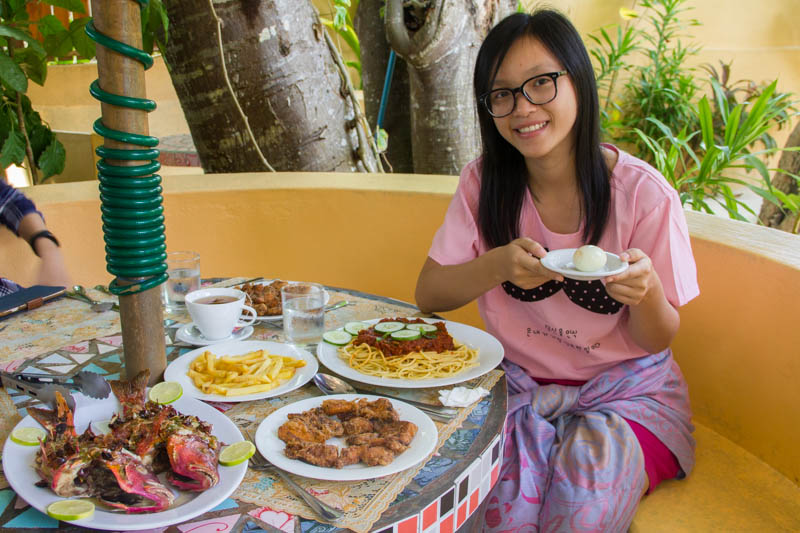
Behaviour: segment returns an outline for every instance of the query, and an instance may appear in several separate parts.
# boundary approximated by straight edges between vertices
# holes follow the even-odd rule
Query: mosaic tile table
[[[438,450],[422,465],[386,478],[350,483],[321,482],[295,476],[295,480],[324,501],[347,511],[344,520],[334,525],[318,521],[311,510],[282,485],[282,481],[268,473],[249,471],[240,487],[219,506],[183,524],[148,531],[163,533],[260,532],[334,533],[341,531],[392,533],[451,533],[459,529],[469,530],[478,517],[476,511],[498,476],[507,396],[505,378],[498,369],[468,385],[491,388],[491,395],[473,406],[461,409],[459,417],[447,424],[437,424],[440,434]],[[94,371],[110,379],[118,379],[122,371],[122,342],[117,312],[94,313],[81,303],[63,298],[36,310],[11,317],[0,323],[0,368],[10,371],[70,375],[80,370]],[[345,299],[355,304],[326,314],[326,328],[333,329],[349,321],[388,316],[414,316],[420,314],[414,306],[394,300],[328,286],[332,303]],[[49,518],[18,497],[0,475],[0,531],[89,531]],[[255,428],[265,415],[288,403],[320,393],[311,385],[280,398],[253,402],[213,404],[241,427]],[[0,392],[0,439],[4,442],[9,432],[35,401],[13,390]],[[174,339],[176,330],[190,319],[182,313],[165,317],[165,338],[168,362],[195,348]],[[271,325],[261,323],[250,339],[282,341],[282,331]],[[401,391],[415,398],[436,396],[435,390]],[[241,280],[214,280],[204,283],[228,286]],[[96,291],[89,291],[96,299],[112,298]]]

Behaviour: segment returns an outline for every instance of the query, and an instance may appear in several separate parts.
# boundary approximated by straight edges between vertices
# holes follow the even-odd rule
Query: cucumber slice
[[[324,341],[330,344],[338,346],[343,346],[349,343],[352,339],[352,335],[346,331],[340,330],[332,330],[324,333],[322,337]]]
[[[349,322],[344,326],[344,330],[352,335],[357,336],[360,331],[369,328],[369,325],[363,322]]]
[[[422,333],[429,333],[436,332],[438,328],[434,325],[430,324],[416,323],[406,324],[406,329],[418,331]]]
[[[406,329],[401,330],[397,331],[391,333],[391,337],[396,340],[408,341],[413,340],[419,339],[421,337],[421,333],[418,331]]]
[[[398,331],[404,329],[406,326],[406,324],[401,322],[381,322],[374,326],[375,331],[383,333],[388,333]]]

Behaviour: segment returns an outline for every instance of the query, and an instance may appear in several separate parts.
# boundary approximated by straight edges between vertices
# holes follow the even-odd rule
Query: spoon
[[[361,389],[357,389],[348,383],[334,376],[323,373],[318,373],[312,378],[315,384],[325,395],[334,394],[351,394],[356,393],[375,394],[399,400],[412,405],[418,408],[430,416],[442,420],[449,420],[457,414],[456,410],[450,408],[442,407],[381,393],[382,394],[375,393]]]

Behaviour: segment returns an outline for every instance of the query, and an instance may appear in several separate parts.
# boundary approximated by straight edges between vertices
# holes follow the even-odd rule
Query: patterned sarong
[[[638,422],[649,430],[674,453],[682,469],[680,477],[687,475],[693,467],[695,445],[686,383],[669,350],[660,353],[626,361],[592,379],[580,387],[553,385],[540,386],[519,367],[508,361],[504,362],[509,388],[509,399],[503,463],[498,483],[489,496],[483,530],[493,532],[623,532],[627,530],[648,482],[641,448],[626,419]]]

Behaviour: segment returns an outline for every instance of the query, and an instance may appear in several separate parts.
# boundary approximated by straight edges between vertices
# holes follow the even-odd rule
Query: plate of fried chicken
[[[286,285],[291,284],[302,284],[303,282],[276,279],[249,283],[234,287],[248,294],[249,303],[257,311],[257,320],[270,322],[277,321],[282,319],[282,311],[281,288]],[[327,304],[330,299],[330,295],[327,291],[323,289],[323,304]]]
[[[316,479],[339,481],[363,480],[381,477],[405,470],[422,462],[434,451],[438,438],[438,431],[432,420],[420,410],[402,401],[361,394],[343,394],[310,398],[282,407],[265,418],[259,426],[254,439],[260,453],[277,467],[294,474]]]

